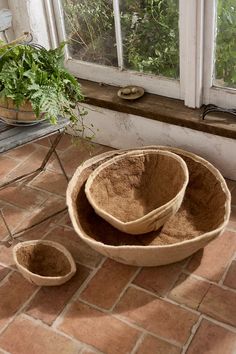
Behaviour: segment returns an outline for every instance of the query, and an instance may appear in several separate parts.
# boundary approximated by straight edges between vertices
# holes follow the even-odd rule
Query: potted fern
[[[0,117],[6,121],[30,122],[44,119],[48,119],[51,123],[55,124],[60,116],[66,117],[73,123],[77,123],[81,116],[85,112],[74,111],[78,104],[83,98],[80,85],[77,81],[63,66],[64,56],[64,42],[58,48],[49,50],[37,45],[21,44],[15,42],[7,44],[7,43],[0,41]]]

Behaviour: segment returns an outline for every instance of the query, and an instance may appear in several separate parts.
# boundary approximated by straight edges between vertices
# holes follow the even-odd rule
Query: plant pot
[[[36,240],[32,241],[27,241],[19,243],[13,247],[13,257],[18,269],[25,278],[30,282],[38,286],[54,286],[63,284],[73,277],[76,271],[76,265],[69,251],[63,246],[57,242],[42,240]]]
[[[116,156],[102,164],[91,173],[86,183],[85,190],[86,195],[95,212],[116,228],[128,234],[144,234],[158,229],[172,216],[177,212],[182,202],[188,182],[188,171],[187,166],[183,159],[177,155],[167,151],[149,150],[140,150],[128,152],[120,156]]]
[[[33,123],[38,122],[38,123],[44,119],[42,114],[40,117],[41,118],[37,118],[32,108],[31,104],[28,100],[22,105],[18,108],[17,109],[12,99],[1,99],[0,102],[0,118],[6,122],[11,124],[18,123]]]

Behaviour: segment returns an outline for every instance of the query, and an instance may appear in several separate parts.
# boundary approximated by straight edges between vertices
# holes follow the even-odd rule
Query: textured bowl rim
[[[189,174],[187,166],[185,162],[181,157],[174,153],[168,151],[149,149],[143,150],[139,149],[141,150],[131,151],[124,155],[114,156],[114,157],[98,166],[90,175],[87,180],[85,186],[85,193],[90,203],[94,210],[99,209],[100,214],[108,217],[118,224],[122,227],[130,226],[144,221],[154,215],[158,212],[162,212],[162,210],[167,208],[173,204],[174,204],[181,194],[186,192],[185,191],[189,181]],[[98,176],[94,174],[99,172],[116,162],[126,158],[128,156],[134,157],[143,156],[148,154],[168,156],[177,161],[181,167],[184,174],[184,181],[180,189],[176,195],[170,200],[164,204],[159,207],[154,209],[141,217],[131,221],[125,222],[119,219],[111,214],[100,208],[91,196],[90,189],[94,180]]]
[[[223,177],[217,168],[215,167],[209,162],[203,158],[195,154],[179,148],[168,146],[156,145],[151,145],[149,146],[145,146],[145,149],[153,149],[174,150],[174,153],[183,155],[192,159],[197,162],[202,164],[211,171],[220,182],[223,190],[226,196],[224,220],[218,228],[191,239],[167,245],[149,245],[145,246],[141,245],[123,245],[115,246],[106,244],[95,240],[86,233],[85,233],[77,219],[76,211],[76,202],[73,201],[74,194],[78,195],[78,190],[76,189],[77,181],[82,171],[98,162],[116,154],[121,155],[132,150],[140,150],[141,147],[129,149],[122,149],[115,151],[113,150],[94,157],[86,161],[78,167],[71,179],[67,187],[66,200],[69,213],[73,226],[79,237],[87,243],[90,243],[95,246],[98,245],[107,250],[124,249],[130,250],[135,249],[145,250],[150,249],[164,248],[169,249],[183,245],[189,244],[190,245],[196,241],[196,239],[201,240],[215,234],[223,231],[229,220],[230,215],[231,195],[227,185]]]
[[[61,244],[54,241],[46,240],[28,240],[30,241],[26,241],[20,242],[13,247],[13,257],[14,261],[18,268],[25,272],[29,275],[36,277],[37,279],[50,280],[57,280],[66,278],[69,275],[76,272],[76,265],[74,260],[70,252],[62,245]],[[27,268],[23,266],[18,262],[17,255],[18,250],[27,246],[33,245],[37,245],[38,244],[42,244],[50,246],[57,249],[58,250],[67,258],[70,264],[71,268],[69,272],[62,276],[43,276],[36,273],[30,272]]]

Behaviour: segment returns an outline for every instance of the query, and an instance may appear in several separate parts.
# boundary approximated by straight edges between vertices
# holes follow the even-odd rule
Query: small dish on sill
[[[120,98],[128,100],[135,100],[143,96],[144,94],[144,90],[142,87],[134,86],[130,85],[132,86],[126,86],[122,88],[119,89],[118,93],[117,93]]]

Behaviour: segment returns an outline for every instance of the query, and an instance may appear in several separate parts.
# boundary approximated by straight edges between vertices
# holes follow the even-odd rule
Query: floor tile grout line
[[[114,309],[123,296],[126,292],[129,287],[140,272],[142,268],[143,267],[138,267],[138,268],[134,273],[128,282],[124,287],[123,289],[120,293],[118,297],[112,306],[109,311],[112,312],[113,312]]]
[[[62,307],[62,308],[57,315],[53,322],[61,315],[63,310],[64,310],[64,307]],[[65,306],[72,300],[72,298],[78,289],[77,289],[74,294],[71,295],[71,296],[66,303]],[[34,316],[34,315],[26,313],[27,314],[31,317],[37,320],[39,318],[35,317]],[[52,324],[54,323],[50,324],[45,323],[47,325],[51,327],[52,327]],[[76,267],[78,264],[79,263],[75,261]],[[92,271],[91,270],[93,269],[89,269],[87,266],[88,270]],[[44,323],[44,321],[42,319],[41,321]],[[86,267],[85,265],[84,267]],[[82,284],[83,286],[83,283]]]
[[[49,194],[49,195],[53,195],[57,197],[61,197],[61,198],[65,199],[66,196],[55,192],[56,193],[47,190],[45,189],[40,188],[32,185],[26,185],[28,186],[33,190],[41,192],[45,192]]]
[[[49,222],[48,229],[40,239],[39,237],[39,240],[43,240],[53,229],[54,228],[50,226],[50,224]],[[33,229],[38,227],[39,225],[39,227],[45,222],[49,221],[51,219],[46,219],[48,220],[42,220],[41,223],[36,225],[29,230],[26,230],[25,233],[26,233],[33,230]],[[16,241],[18,238],[19,242],[23,242],[25,241],[20,239],[23,238],[24,238],[24,234],[23,232],[21,237],[20,235],[17,239],[16,237]]]
[[[182,272],[182,273],[198,280],[201,281],[211,284],[217,285],[218,283],[215,281],[210,280],[206,278],[200,276],[189,271],[185,269]]]
[[[15,205],[4,201],[4,203],[6,206],[7,207],[13,207],[27,213],[27,215],[10,231],[14,234],[21,225],[26,221],[27,217],[33,211],[29,209],[25,209],[21,207]],[[37,205],[35,209],[38,207],[40,207],[45,203],[46,203],[50,196],[41,204]],[[9,234],[8,234],[0,241],[4,241],[8,240],[9,236]],[[42,220],[41,223],[42,223],[48,220]],[[37,226],[39,225],[35,225],[35,227]],[[27,231],[28,230],[24,231],[27,232]]]
[[[82,266],[86,267],[90,270],[93,271],[97,269],[99,267],[100,267],[101,262],[103,262],[105,257],[103,258],[102,258],[100,262],[95,266],[88,265],[77,260],[75,260],[75,263]],[[64,227],[63,225],[59,225],[53,222],[51,222],[50,225],[51,225],[50,228],[41,239],[45,239],[48,235],[49,234],[55,230],[59,227],[65,228]]]
[[[98,350],[97,348],[90,345],[86,343],[80,341],[75,338],[76,337],[71,336],[65,332],[64,332],[57,328],[55,328],[45,323],[40,319],[32,316],[27,313],[22,313],[22,316],[27,319],[41,326],[46,329],[58,334],[70,340],[79,346],[78,350],[83,350],[86,346],[86,349],[89,349],[95,351],[95,353],[100,354],[105,354]],[[81,345],[81,349],[80,347]]]
[[[90,303],[85,300],[81,299],[79,299],[80,302],[92,308],[101,312],[105,315],[109,315],[114,318],[137,330],[144,333],[148,334],[164,341],[170,344],[174,345],[178,347],[182,347],[183,346],[179,343],[168,339],[164,337],[158,335],[153,332],[149,331],[137,324],[132,320],[131,321],[124,316],[114,313],[112,313],[108,310],[101,308],[96,305]]]
[[[202,316],[200,315],[197,322],[193,325],[191,329],[191,333],[188,339],[184,345],[182,349],[182,350],[181,354],[185,354],[189,347],[192,341],[195,336],[195,335],[197,332],[197,331],[201,324],[202,320]]]
[[[7,282],[9,277],[14,273],[14,270],[12,269],[8,272],[10,273],[7,273],[5,277],[0,281],[0,287],[1,287]],[[6,266],[5,268],[7,268]]]
[[[192,277],[198,280],[205,282],[209,284],[214,285],[225,290],[228,290],[234,293],[236,293],[236,289],[231,288],[223,284],[218,283],[213,281],[211,281],[198,275],[196,275],[187,271],[184,271],[183,273]]]
[[[171,292],[175,287],[175,284],[176,286],[182,274],[184,274],[183,272],[184,268],[182,268],[180,272],[175,279],[175,280],[172,284],[168,289],[165,294],[162,298],[165,299],[169,299],[169,296]]]
[[[88,351],[90,352],[91,350],[91,354],[106,354],[106,353],[99,350],[97,348],[87,344],[88,343],[81,342],[83,345],[80,352],[77,354],[83,354]]]
[[[82,292],[86,287],[90,281],[95,275],[102,266],[106,260],[106,257],[104,257],[104,258],[100,263],[98,266],[98,267],[91,271],[91,272],[85,280],[81,285],[80,287],[74,294],[61,312],[59,316],[54,320],[51,326],[53,328],[57,328],[62,322],[67,312],[75,301],[78,300],[79,297]]]
[[[25,217],[26,219],[28,214],[29,216],[30,212],[31,211],[28,211],[25,209],[20,208],[15,206],[16,205],[12,205],[8,203],[4,203],[6,204],[6,207],[14,207],[23,211],[27,213],[27,215],[12,229],[11,230],[12,233],[14,234],[14,232],[18,230],[16,229],[21,225],[24,220],[25,222]],[[10,235],[8,234],[0,241],[4,241],[8,240],[8,239]],[[10,223],[7,220],[8,224]],[[4,208],[5,207],[1,208],[4,209]]]
[[[204,314],[201,314],[197,322],[192,328],[192,332],[188,340],[184,346],[181,354],[185,354],[191,344],[191,343],[195,336],[200,326],[203,319],[208,320],[208,321],[217,325],[223,328],[232,332],[232,333],[236,333],[236,329],[233,327],[231,327],[231,326],[216,320]]]
[[[144,333],[141,333],[134,346],[130,353],[131,354],[136,354],[137,352],[137,351],[142,343],[146,337],[147,336],[146,333],[142,332]]]
[[[21,165],[27,161],[31,162],[30,161],[30,159],[31,155],[38,151],[39,151],[42,149],[44,149],[46,154],[46,150],[48,150],[48,147],[38,144],[35,146],[35,150],[30,153],[25,160],[13,158],[13,157],[4,154],[2,155],[16,162],[18,162],[18,164],[5,176],[4,180],[8,178],[6,177],[10,177],[11,173],[16,171],[14,170],[16,170],[21,167]],[[60,174],[64,175],[63,174],[56,170],[51,170],[47,168],[45,168],[45,170],[49,170],[56,173]],[[63,154],[67,149],[64,149],[66,150],[62,150]],[[36,145],[37,144],[32,142],[31,144]],[[29,183],[33,182],[31,181],[31,179]],[[52,163],[54,160],[50,162]],[[69,145],[68,149],[70,147]],[[40,168],[40,163],[39,166]],[[35,178],[37,177],[36,175]]]
[[[131,284],[131,287],[133,287],[140,291],[142,291],[146,293],[151,296],[153,296],[158,299],[165,302],[170,303],[188,311],[197,315],[201,314],[196,310],[189,307],[184,304],[181,304],[173,300],[168,298],[164,298],[144,288],[138,286],[134,284]]]
[[[149,335],[158,339],[160,339],[165,342],[169,344],[173,345],[178,348],[182,348],[182,344],[177,342],[177,341],[169,339],[165,337],[159,335],[144,328],[137,324],[133,321],[132,320],[130,321],[124,316],[117,314],[112,314],[112,317],[118,320],[135,329],[139,331],[145,333],[143,334]]]
[[[5,206],[10,206],[23,210],[21,211],[26,211],[31,212],[38,207],[41,207],[50,197],[50,195],[46,197],[46,199],[42,202],[38,204],[33,207],[29,207],[25,208],[17,205],[5,200],[1,199],[1,198],[0,196],[0,201],[1,201],[5,204],[7,205]],[[44,190],[38,190],[36,191],[44,192],[46,194],[53,194],[51,193]],[[59,196],[55,194],[54,194],[55,196]],[[29,187],[32,189],[34,188]]]
[[[15,161],[15,162],[19,162],[18,165],[24,162],[29,159],[32,154],[37,150],[37,147],[34,148],[36,149],[29,154],[27,154],[27,158],[24,160],[22,160],[22,159],[11,156],[8,154],[10,151],[17,150],[17,148],[5,151],[5,152],[1,154],[3,156]],[[24,146],[19,146],[19,148],[22,147]],[[24,155],[25,157],[25,154]]]
[[[27,307],[30,303],[34,297],[39,291],[41,288],[42,287],[38,287],[31,295],[22,305],[9,320],[0,330],[0,336],[2,335],[12,322],[16,319],[19,314],[22,314]]]
[[[72,229],[75,233],[75,230],[73,226],[64,225],[58,224],[55,223],[56,226],[57,224],[57,228],[59,226],[60,227],[64,227],[62,228],[69,229],[71,231]],[[79,239],[79,236],[78,237]]]
[[[235,258],[236,254],[236,251],[231,258],[225,270],[225,271],[222,276],[218,284],[222,286],[225,286],[224,283],[226,277],[229,270],[229,267],[230,269],[232,263]]]
[[[213,318],[208,315],[203,313],[201,316],[203,317],[201,318],[208,320],[208,321],[213,323],[219,326],[232,332],[232,333],[236,333],[236,327],[232,325],[230,325],[224,322],[222,322]]]
[[[86,305],[95,309],[96,310],[97,310],[107,315],[113,315],[110,310],[102,308],[97,305],[91,303],[79,297],[78,299],[75,299]]]
[[[36,227],[44,223],[45,222],[50,221],[50,217],[48,220],[47,218],[47,216],[45,219],[41,220],[38,224],[34,225],[31,229],[31,230],[35,229],[33,228]],[[24,219],[17,227],[19,227],[19,228],[24,225],[25,221]],[[41,206],[45,203],[50,199],[50,197],[46,199]],[[29,224],[29,230],[26,230],[25,233],[28,232],[29,231],[31,226]],[[50,216],[53,218],[55,215]],[[13,231],[17,231],[15,228]],[[20,236],[15,239],[22,237]],[[22,234],[23,236],[24,234],[24,233]],[[20,233],[20,228],[19,231]],[[49,232],[48,230],[47,233]]]
[[[30,161],[30,159],[31,155],[37,151],[37,147],[36,150],[35,150],[31,153],[28,155],[27,154],[27,158],[25,160],[21,160],[5,177],[5,178],[10,177],[11,173],[14,172],[16,172],[14,171],[22,166],[20,165],[23,165],[27,160]],[[11,156],[6,156],[5,154],[6,157],[10,158],[15,161],[17,160],[13,158],[9,157]],[[4,156],[4,154],[2,155]]]
[[[233,225],[232,227],[230,226],[228,227],[227,225],[226,230],[226,231],[235,232],[236,232],[236,225],[234,229]]]
[[[184,274],[184,269],[185,271],[186,265],[187,267],[192,257],[190,257],[190,259],[186,261],[184,265],[181,268],[180,266],[180,271],[176,276],[174,280],[168,288],[166,292],[162,298],[165,299],[169,299],[169,295],[170,293],[174,288],[182,274]]]
[[[12,271],[18,271],[17,268],[15,268],[9,265],[5,264],[2,262],[0,262],[0,264],[2,267],[10,269]]]
[[[44,328],[50,331],[58,334],[72,341],[80,347],[77,349],[82,349],[82,344],[84,344],[76,339],[77,338],[72,337],[65,333],[58,330],[57,329],[50,326],[45,323],[41,320],[32,316],[27,313],[23,312],[25,313],[20,314],[23,315],[21,316],[36,324],[37,325],[39,325]]]
[[[51,194],[52,195],[55,195],[53,196],[60,197],[61,199],[65,199],[65,195],[58,194],[53,192],[51,192],[45,189],[39,188],[39,187],[28,184],[26,185],[31,188],[33,190],[43,192],[49,194],[49,198]],[[44,172],[46,171],[42,171],[41,173],[40,171],[40,174]]]

